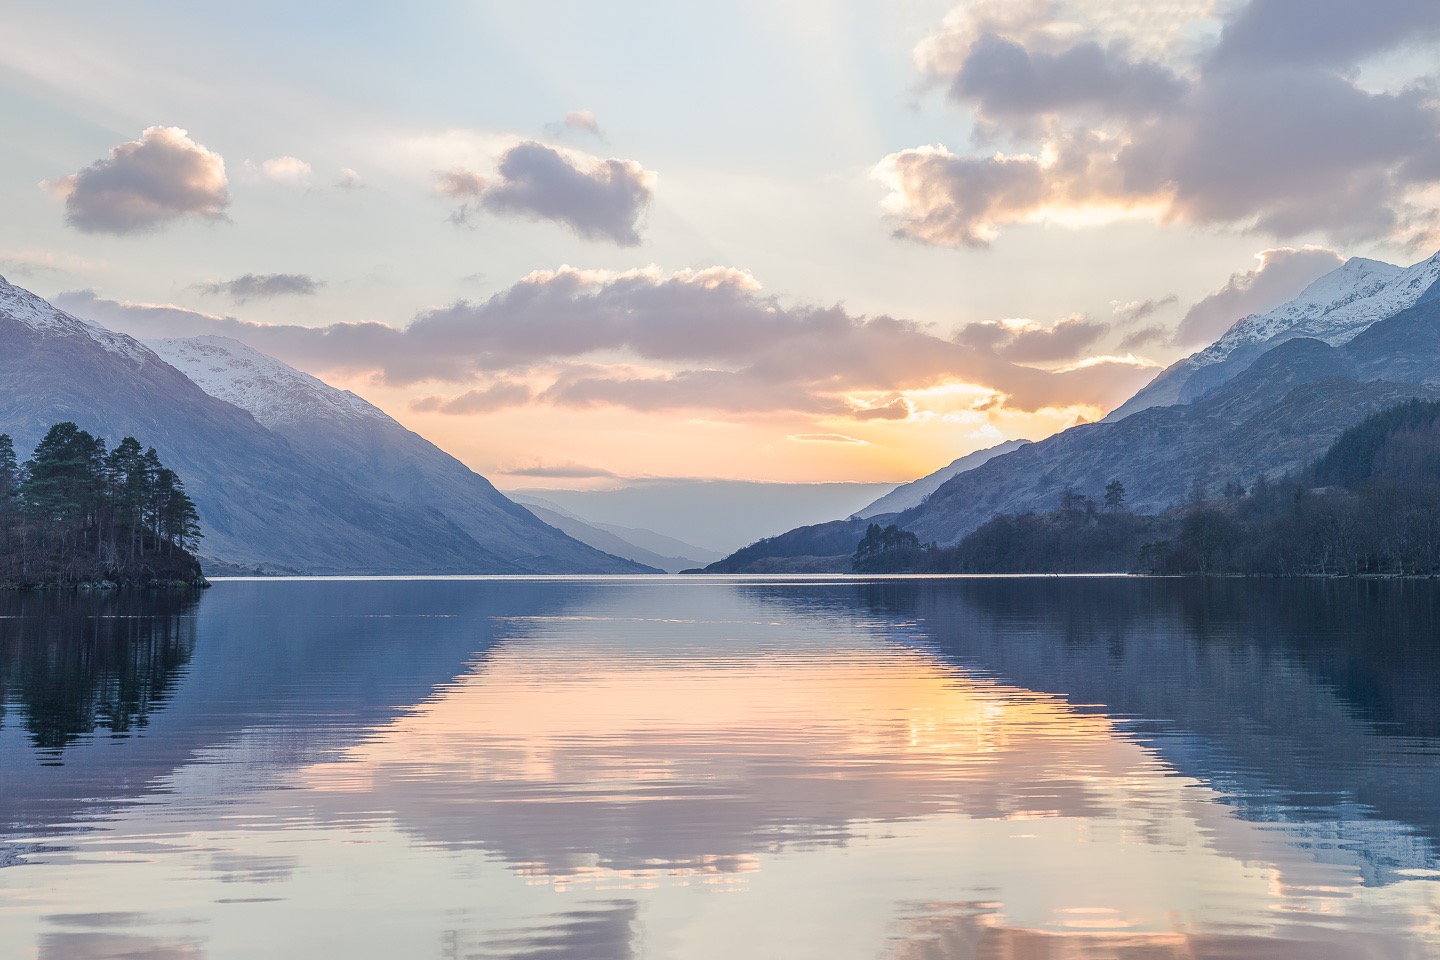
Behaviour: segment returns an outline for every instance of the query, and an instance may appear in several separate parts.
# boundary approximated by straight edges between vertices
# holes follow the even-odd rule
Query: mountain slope
[[[1054,510],[1066,488],[1099,499],[1108,481],[1119,479],[1126,488],[1129,508],[1143,512],[1161,511],[1185,500],[1197,485],[1212,492],[1231,482],[1249,484],[1261,473],[1273,477],[1311,463],[1347,428],[1375,412],[1413,397],[1440,398],[1440,280],[1432,280],[1428,290],[1405,289],[1406,308],[1330,331],[1338,346],[1318,338],[1278,335],[1241,368],[1238,364],[1222,382],[1193,402],[1149,407],[1117,420],[1081,425],[992,459],[945,482],[924,502],[901,513],[871,516],[873,522],[897,524],[925,541],[949,546],[998,513]],[[754,556],[737,568],[738,553],[710,568],[737,571],[760,560],[799,558],[813,565],[816,543],[838,556],[842,545],[857,542],[861,524],[852,519],[793,530],[746,549]],[[1406,284],[1428,273],[1411,268]],[[1440,269],[1440,256],[1425,263]]]
[[[1261,472],[1272,476],[1304,466],[1325,450],[1342,431],[1370,414],[1411,397],[1440,397],[1440,299],[1412,307],[1377,323],[1339,348],[1309,337],[1286,340],[1204,398],[1188,404],[1146,409],[1117,422],[1082,425],[994,460],[947,483],[922,505],[894,519],[924,540],[952,543],[996,513],[1052,509],[1067,486],[1096,497],[1111,478],[1123,481],[1131,508],[1141,511],[1161,510],[1185,499],[1196,482],[1213,490],[1228,482],[1249,483]]]
[[[228,337],[206,337],[152,341],[146,344],[211,395],[248,411],[260,422],[348,481],[386,500],[432,510],[486,548],[510,559],[517,572],[653,572],[652,568],[603,554],[541,521],[531,513],[503,496],[483,477],[353,393],[336,388]]]
[[[1407,268],[1356,257],[1310,284],[1298,297],[1266,313],[1241,318],[1214,344],[1170,366],[1138,393],[1103,419],[1113,423],[1146,408],[1193,402],[1244,370],[1267,350],[1289,339],[1312,337],[1337,346],[1349,341],[1377,321],[1414,305],[1440,280],[1440,253]]]
[[[427,572],[478,573],[634,571],[635,565],[599,554],[530,518],[532,532],[518,545],[503,537],[479,537],[429,503],[399,501],[355,482],[239,407],[212,396],[140,342],[73,317],[0,278],[0,432],[10,432],[21,452],[30,450],[52,423],[69,420],[112,443],[129,434],[156,448],[162,459],[180,474],[197,505],[205,534],[201,554],[249,568],[259,565],[308,572]]]
[[[957,459],[947,466],[917,480],[904,484],[852,515],[852,518],[865,519],[891,513],[895,513],[918,506],[943,484],[953,477],[982,465],[995,457],[1011,452],[1030,442],[1023,439],[1014,439],[967,455]]]

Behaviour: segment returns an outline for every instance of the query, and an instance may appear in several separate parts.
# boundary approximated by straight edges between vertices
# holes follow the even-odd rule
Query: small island
[[[201,537],[196,509],[179,476],[162,463],[154,448],[144,449],[136,438],[126,436],[114,449],[70,421],[52,425],[27,462],[18,463],[11,436],[0,433],[0,589],[54,588],[177,587],[208,587],[193,551]]]

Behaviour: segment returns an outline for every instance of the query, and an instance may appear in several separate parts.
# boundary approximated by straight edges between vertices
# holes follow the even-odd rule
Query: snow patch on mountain
[[[1440,252],[1407,268],[1364,258],[1353,258],[1310,284],[1297,297],[1265,313],[1246,316],[1235,323],[1221,338],[1202,350],[1171,365],[1144,388],[1103,419],[1111,423],[1144,409],[1187,401],[1186,383],[1202,369],[1227,360],[1240,351],[1251,351],[1254,356],[1285,341],[1305,337],[1318,339],[1334,346],[1343,345],[1377,322],[1413,305],[1440,281]]]
[[[152,362],[157,358],[138,341],[62,311],[29,291],[9,283],[0,276],[0,313],[35,331],[52,336],[84,337],[93,341],[109,352],[140,363]]]
[[[181,371],[210,395],[246,410],[264,426],[272,427],[321,419],[395,422],[382,411],[350,391],[341,390],[231,338],[219,336],[150,340],[145,342],[156,354]]]
[[[1268,312],[1243,318],[1217,341],[1194,356],[1197,367],[1221,361],[1245,344],[1269,342],[1278,338],[1312,337],[1337,346],[1349,340],[1375,322],[1413,304],[1440,276],[1440,254],[1407,268],[1365,258],[1354,258],[1310,284],[1296,298]]]

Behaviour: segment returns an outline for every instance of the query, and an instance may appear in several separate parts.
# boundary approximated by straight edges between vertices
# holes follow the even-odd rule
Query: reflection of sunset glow
[[[1270,918],[1247,932],[1270,938],[1306,917],[1355,908],[1344,874],[1294,855],[1284,838],[1233,817],[1211,790],[1172,771],[1100,713],[1078,711],[1063,700],[966,674],[922,652],[869,639],[787,635],[785,622],[763,625],[769,641],[753,648],[727,643],[728,630],[692,637],[698,626],[682,622],[555,619],[513,622],[521,638],[503,645],[442,692],[334,763],[310,767],[303,777],[308,789],[345,795],[357,781],[423,844],[462,849],[477,845],[500,856],[525,882],[599,891],[674,889],[692,884],[759,893],[782,863],[830,848],[857,852],[896,835],[964,868],[964,884],[1001,894],[969,934],[1007,945],[996,957],[1102,957],[1108,949],[1152,949],[1169,959],[1198,948],[1190,930],[1223,919],[1240,904]],[[933,941],[935,916],[902,923],[895,957],[969,956],[911,950],[915,943]]]
[[[65,950],[125,948],[125,936],[86,927],[95,918],[148,914],[134,929],[177,957],[191,942],[215,956],[271,956],[257,939],[276,929],[298,935],[291,955],[428,956],[438,939],[452,956],[718,960],[755,955],[909,960],[1352,960],[1429,955],[1440,946],[1440,884],[1417,868],[1367,887],[1330,824],[1257,818],[1231,784],[1225,794],[1130,735],[1125,720],[957,666],[930,651],[927,623],[854,599],[854,585],[794,585],[711,582],[568,583],[547,614],[432,621],[445,630],[483,632],[494,644],[460,647],[429,696],[390,719],[353,726],[331,751],[273,767],[262,785],[244,782],[279,743],[313,735],[303,723],[239,736],[234,755],[185,765],[157,794],[77,833],[24,871],[0,871],[0,952],[44,941]],[[424,627],[376,661],[388,669],[434,636]],[[1015,635],[1038,656],[1058,655],[1059,634]],[[318,951],[303,939],[320,917],[339,947]],[[1095,670],[1130,670],[1134,662],[1104,660]],[[482,651],[455,677],[465,652]]]

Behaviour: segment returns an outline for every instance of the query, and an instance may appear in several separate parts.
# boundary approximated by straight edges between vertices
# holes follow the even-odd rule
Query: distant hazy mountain
[[[443,466],[445,455],[361,401],[250,351],[194,350],[196,365],[248,364],[248,372],[227,377],[216,368],[206,374],[213,390],[225,381],[248,398],[273,429],[243,408],[210,394],[139,341],[78,319],[0,278],[0,432],[9,432],[24,456],[52,423],[70,420],[113,444],[127,433],[155,446],[162,459],[180,474],[197,505],[205,535],[201,556],[242,566],[310,572],[450,572],[454,573],[633,572],[641,567],[603,554],[552,529],[494,491],[482,477],[463,478],[464,465]],[[410,491],[465,498],[448,504],[406,495],[400,478],[413,471]],[[267,378],[286,398],[280,401],[260,388]],[[321,428],[327,408],[336,431],[330,436]]]
[[[962,456],[945,467],[917,480],[904,484],[852,515],[853,518],[865,519],[886,514],[895,513],[918,506],[943,484],[953,477],[978,467],[996,457],[1017,449],[1030,441],[1022,439],[1015,439]]]
[[[895,484],[867,483],[787,483],[669,478],[637,481],[620,488],[604,490],[557,490],[534,488],[509,491],[514,496],[544,499],[596,526],[607,525],[648,530],[722,554],[789,526],[819,522],[838,516],[847,516],[894,488]]]
[[[721,552],[708,550],[648,530],[590,522],[555,504],[532,496],[517,494],[512,498],[545,522],[572,537],[605,552],[672,573],[703,566],[721,558]]]
[[[1261,316],[1243,318],[1213,346],[1174,366],[1124,406],[1133,412],[1078,426],[991,459],[942,483],[926,500],[897,514],[869,514],[870,518],[915,532],[921,541],[950,545],[997,513],[1053,510],[1067,487],[1098,499],[1111,479],[1123,482],[1131,509],[1157,512],[1184,501],[1197,484],[1214,492],[1229,482],[1248,484],[1262,473],[1272,477],[1304,466],[1325,450],[1345,429],[1377,411],[1411,397],[1440,398],[1440,258],[1439,254],[1408,269],[1354,259],[1309,287],[1295,300]],[[787,562],[816,567],[822,547],[836,563],[841,543],[857,539],[864,523],[851,519],[791,530],[745,556],[746,568],[782,569]],[[715,568],[738,569],[733,556]]]

